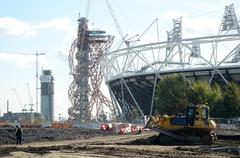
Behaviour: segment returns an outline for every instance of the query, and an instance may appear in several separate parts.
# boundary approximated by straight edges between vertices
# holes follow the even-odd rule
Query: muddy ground
[[[95,129],[74,128],[68,129],[61,129],[55,128],[57,129],[51,128],[30,128],[28,129],[23,129],[23,143],[38,142],[43,142],[60,140],[64,140],[68,139],[69,140],[78,139],[82,139],[82,138],[86,139],[92,137],[106,135],[114,135],[114,131],[103,131]],[[15,130],[17,130],[13,127],[14,128],[0,128],[0,145],[3,144],[14,144],[15,142]]]
[[[35,158],[42,157],[48,157],[52,158],[65,157],[74,158],[83,157],[104,157],[108,158],[125,157],[166,157],[171,158],[180,157],[193,158],[208,157],[214,158],[240,157],[240,153],[234,151],[231,153],[223,152],[223,150],[217,150],[230,146],[235,149],[235,148],[240,146],[240,140],[237,135],[233,137],[222,137],[213,145],[185,145],[181,144],[173,146],[158,144],[157,137],[158,133],[150,131],[143,132],[142,134],[136,135],[117,135],[112,132],[109,132],[97,130],[75,129],[43,129],[39,130],[35,129],[28,130],[24,130],[24,144],[20,146],[14,145],[7,142],[3,144],[1,140],[0,151],[0,157],[10,158],[17,157],[31,157]],[[7,132],[0,129],[0,139],[3,140],[9,139],[14,143],[12,137],[11,130]],[[3,138],[5,134],[9,134],[7,137]],[[228,151],[233,151],[228,147]]]

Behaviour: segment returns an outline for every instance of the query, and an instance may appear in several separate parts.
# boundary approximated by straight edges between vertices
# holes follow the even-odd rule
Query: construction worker
[[[16,127],[16,133],[15,131],[16,139],[16,144],[19,145],[17,144],[21,145],[22,137],[22,131],[21,126],[20,128],[17,124]]]

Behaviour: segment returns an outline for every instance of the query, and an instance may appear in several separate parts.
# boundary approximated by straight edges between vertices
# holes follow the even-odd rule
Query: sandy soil
[[[100,157],[112,158],[121,157],[166,157],[171,158],[180,157],[193,158],[207,157],[212,158],[239,157],[240,155],[237,155],[220,152],[214,152],[210,149],[222,146],[224,142],[224,146],[228,145],[231,143],[236,146],[240,146],[240,141],[238,140],[234,141],[220,140],[214,145],[210,146],[203,146],[199,145],[191,146],[190,145],[186,146],[181,145],[175,146],[171,146],[155,145],[153,139],[159,134],[155,132],[145,132],[141,134],[137,135],[114,135],[107,133],[108,134],[101,133],[97,135],[93,135],[89,137],[88,133],[84,133],[88,136],[83,136],[79,138],[72,140],[63,140],[43,142],[36,142],[26,143],[20,146],[8,144],[9,145],[0,145],[0,156],[7,158],[20,157],[18,158],[27,157],[36,158],[40,157],[59,158],[67,157],[71,158]]]

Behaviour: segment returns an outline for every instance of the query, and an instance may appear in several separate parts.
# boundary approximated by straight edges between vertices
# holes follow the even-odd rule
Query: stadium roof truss
[[[136,108],[139,115],[142,116],[147,114],[152,115],[153,113],[155,92],[158,80],[164,75],[181,72],[187,73],[191,72],[190,76],[196,79],[201,78],[201,73],[207,73],[209,85],[213,82],[214,77],[217,75],[221,80],[227,84],[232,77],[226,74],[229,72],[228,68],[240,68],[240,37],[239,26],[233,5],[231,5],[226,7],[218,35],[214,36],[196,37],[194,38],[182,39],[182,17],[173,21],[173,29],[167,33],[167,41],[127,47],[127,48],[117,50],[109,52],[103,57],[102,64],[104,67],[104,74],[106,82],[109,87],[112,98],[122,111],[124,116],[134,117],[132,113]],[[143,95],[143,91],[152,97],[148,102],[150,105],[148,110],[144,110],[142,103],[144,100],[139,99],[137,95]],[[144,80],[139,80],[142,76],[146,76]],[[151,87],[147,93],[146,87]],[[137,88],[133,86],[138,83]],[[135,93],[140,90],[139,94]],[[114,85],[119,85],[118,88]],[[141,87],[145,87],[142,90]],[[118,93],[116,89],[119,89]]]

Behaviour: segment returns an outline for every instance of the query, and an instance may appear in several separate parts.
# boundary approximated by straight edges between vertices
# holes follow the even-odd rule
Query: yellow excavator
[[[145,127],[156,131],[159,132],[159,139],[163,139],[167,141],[169,140],[165,138],[172,138],[170,139],[175,141],[175,140],[188,143],[195,144],[210,144],[214,143],[217,139],[216,133],[214,131],[216,127],[216,123],[212,120],[209,117],[209,107],[201,104],[193,106],[188,106],[186,109],[185,113],[187,113],[183,116],[181,115],[174,115],[170,116],[164,115],[160,116],[154,116],[150,117]]]

